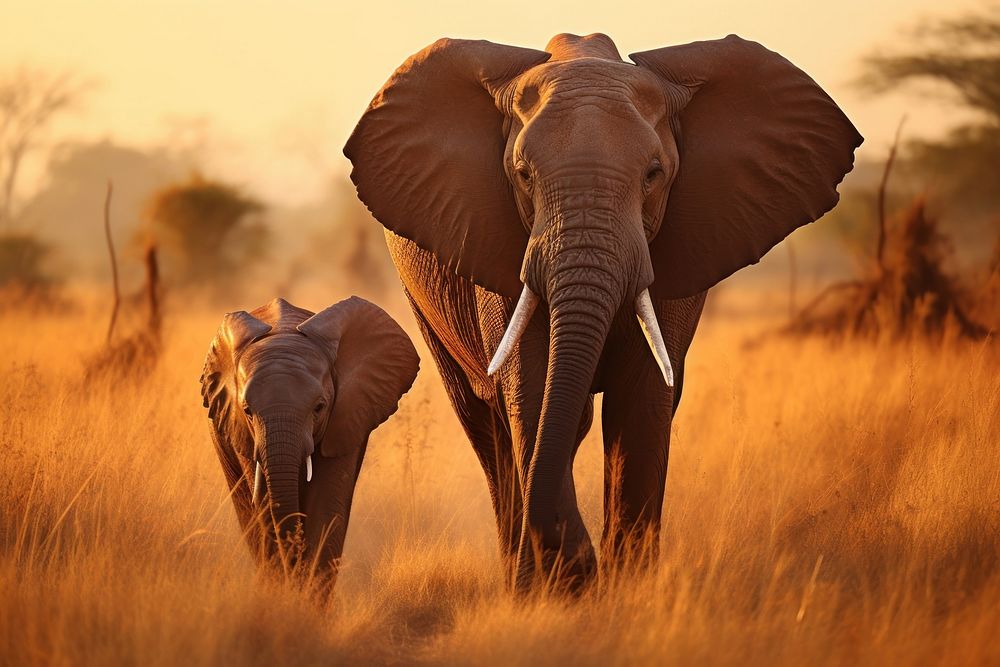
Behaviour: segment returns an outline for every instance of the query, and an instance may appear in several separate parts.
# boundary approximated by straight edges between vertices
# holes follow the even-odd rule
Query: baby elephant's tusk
[[[263,479],[262,467],[259,461],[257,461],[255,471],[254,479],[252,500],[255,506],[258,502],[260,497],[260,490],[262,485]]]
[[[308,455],[306,462],[306,481],[311,482],[313,470],[312,465],[311,455]]]

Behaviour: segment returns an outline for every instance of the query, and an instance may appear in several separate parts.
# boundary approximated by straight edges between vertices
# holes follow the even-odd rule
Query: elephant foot
[[[537,592],[564,594],[575,596],[581,595],[598,579],[598,565],[596,555],[589,538],[585,536],[585,539],[566,542],[555,548],[538,545],[527,546],[527,550],[522,550],[522,557],[518,559],[514,584],[515,593],[522,595]]]
[[[317,562],[308,549],[303,549],[293,558],[275,558],[265,562],[265,569],[272,578],[283,586],[300,591],[307,600],[321,609],[327,608],[332,601],[339,570],[337,561]]]
[[[598,581],[598,563],[593,549],[588,540],[571,558],[567,558],[560,553],[551,568],[552,578],[556,583],[556,590],[575,596],[580,596]]]
[[[660,534],[658,526],[638,524],[627,530],[619,530],[605,534],[602,544],[601,572],[606,576],[623,571],[644,572],[655,566],[658,562]]]
[[[337,577],[336,569],[324,568],[322,570],[312,573],[310,577],[304,582],[306,591],[310,600],[321,609],[328,609],[334,600],[334,590]]]

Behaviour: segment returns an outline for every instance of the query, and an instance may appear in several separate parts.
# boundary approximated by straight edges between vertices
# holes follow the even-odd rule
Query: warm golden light
[[[0,0],[0,665],[405,664],[454,665],[1000,665],[1000,344],[1000,5],[968,0],[601,2],[594,0],[351,0]],[[671,50],[663,47],[735,34],[761,43],[786,59],[736,38]]]

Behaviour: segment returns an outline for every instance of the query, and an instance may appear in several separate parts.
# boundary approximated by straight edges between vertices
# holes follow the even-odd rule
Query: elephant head
[[[417,374],[419,361],[411,341],[395,321],[379,307],[354,296],[315,314],[279,299],[250,312],[227,313],[210,348],[202,377],[202,393],[218,451],[235,496],[240,495],[255,519],[240,517],[245,526],[263,518],[264,553],[286,555],[286,545],[294,544],[306,526],[311,533],[297,543],[321,548],[326,562],[341,556],[354,485],[370,432],[396,411],[399,398],[409,389]]]
[[[736,36],[631,54],[633,64],[622,60],[612,40],[601,33],[585,37],[563,34],[552,38],[545,52],[478,41],[442,39],[405,61],[376,95],[345,146],[359,196],[384,226],[436,255],[441,263],[482,287],[519,301],[488,372],[497,372],[538,303],[547,303],[550,326],[548,366],[541,417],[525,498],[527,523],[546,547],[558,544],[556,500],[587,396],[612,323],[623,309],[636,312],[668,385],[673,377],[651,300],[694,296],[762,256],[793,230],[820,217],[838,202],[837,185],[851,168],[862,137],[822,88],[782,56]]]

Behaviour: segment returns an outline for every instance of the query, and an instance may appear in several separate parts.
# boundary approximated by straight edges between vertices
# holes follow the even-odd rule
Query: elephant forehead
[[[593,33],[584,37],[569,33],[561,33],[556,35],[551,39],[546,47],[546,51],[550,53],[553,61],[587,57],[603,58],[618,61],[622,60],[616,45],[610,37],[601,33]]]
[[[278,362],[271,360],[258,365],[248,372],[241,382],[239,397],[241,401],[260,411],[280,405],[287,406],[296,406],[306,409],[311,408],[314,401],[323,397],[332,398],[334,393],[332,379],[329,373],[320,369],[315,365]]]
[[[632,64],[588,57],[571,60],[545,63],[529,70],[519,80],[514,94],[515,110],[526,120],[544,108],[584,108],[589,105],[634,107],[645,117],[653,119],[665,111],[663,87],[655,75]]]
[[[273,332],[294,332],[296,326],[311,317],[314,313],[305,309],[298,307],[279,297],[274,299],[270,302],[251,311],[251,315],[271,326]]]
[[[265,372],[274,371],[310,377],[319,377],[328,372],[329,362],[320,349],[302,333],[281,333],[265,337],[249,346],[239,359],[239,372],[241,379],[248,380],[253,376]]]

